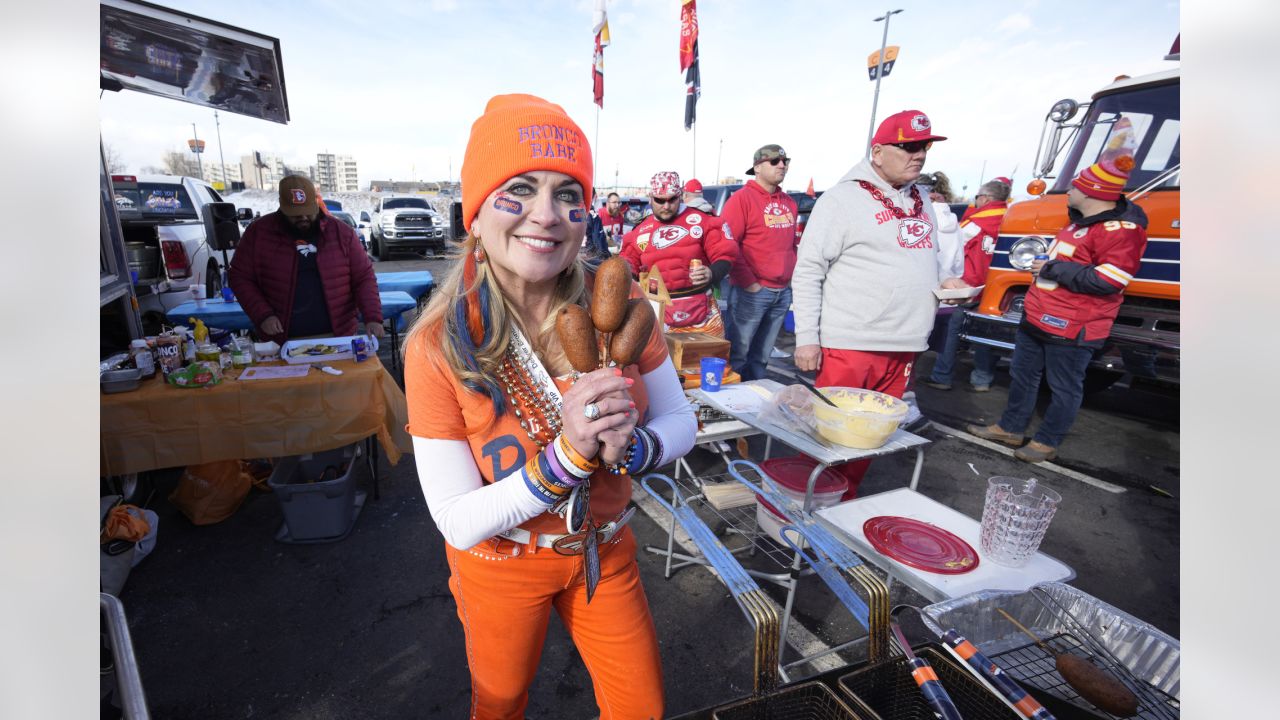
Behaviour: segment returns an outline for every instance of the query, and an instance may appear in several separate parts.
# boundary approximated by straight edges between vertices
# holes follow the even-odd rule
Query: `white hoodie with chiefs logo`
[[[869,351],[921,351],[926,349],[938,304],[933,291],[939,284],[937,220],[931,202],[922,190],[923,212],[920,217],[898,218],[856,181],[868,181],[908,216],[914,208],[910,185],[896,190],[877,175],[868,160],[863,160],[820,197],[813,209],[800,244],[792,283],[797,345],[817,344],[827,348]]]

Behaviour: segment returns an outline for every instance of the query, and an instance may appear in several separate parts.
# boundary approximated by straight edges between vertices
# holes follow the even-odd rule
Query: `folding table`
[[[255,330],[254,325],[238,302],[226,302],[221,299],[210,299],[205,301],[204,307],[197,307],[195,300],[184,302],[166,312],[166,319],[173,324],[187,324],[190,317],[202,320],[208,327],[229,330]],[[379,293],[384,321],[389,320],[392,345],[392,368],[398,367],[398,333],[402,314],[417,307],[417,301],[409,294],[403,291],[387,291]]]

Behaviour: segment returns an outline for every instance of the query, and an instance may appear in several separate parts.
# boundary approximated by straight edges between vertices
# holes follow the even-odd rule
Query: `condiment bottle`
[[[155,372],[156,368],[155,359],[145,339],[136,339],[131,342],[131,353],[135,367],[142,372],[143,377],[151,377]]]

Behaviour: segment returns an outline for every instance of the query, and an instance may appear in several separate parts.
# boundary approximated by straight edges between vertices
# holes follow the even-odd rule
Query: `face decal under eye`
[[[571,222],[578,223],[584,222],[586,214],[585,210],[581,208],[575,208],[570,210],[569,215],[569,219]]]
[[[499,194],[494,200],[493,207],[498,210],[517,215],[523,214],[523,205],[519,202],[503,194]]]

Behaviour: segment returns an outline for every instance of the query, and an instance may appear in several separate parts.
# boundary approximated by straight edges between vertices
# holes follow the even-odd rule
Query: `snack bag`
[[[205,525],[219,522],[234,514],[248,493],[254,481],[243,460],[228,460],[190,466],[185,469],[176,488],[167,499],[196,525]]]

